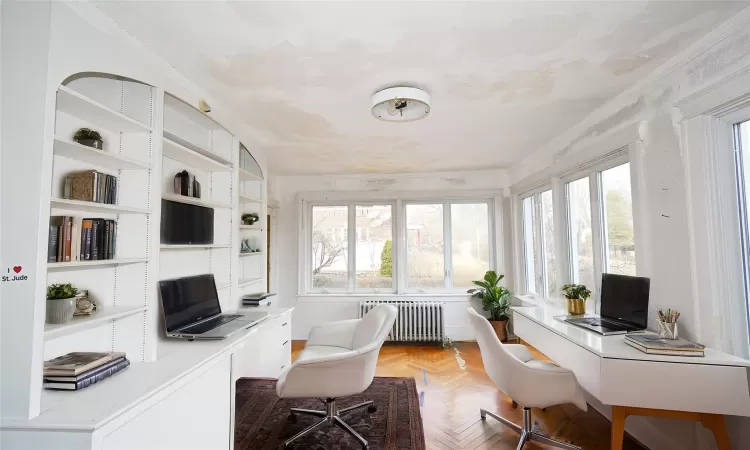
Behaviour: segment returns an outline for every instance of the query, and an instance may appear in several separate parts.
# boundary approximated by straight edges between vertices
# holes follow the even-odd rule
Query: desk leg
[[[723,415],[713,414],[700,414],[700,421],[704,427],[712,431],[719,450],[731,450],[731,444]]]
[[[612,408],[611,437],[611,450],[622,450],[624,435],[625,422],[628,415],[628,407],[613,405]]]

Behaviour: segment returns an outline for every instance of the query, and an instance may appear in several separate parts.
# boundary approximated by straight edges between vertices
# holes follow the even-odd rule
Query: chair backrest
[[[355,350],[366,348],[369,344],[377,343],[379,348],[383,344],[395,321],[397,314],[397,307],[387,304],[379,304],[369,311],[360,321],[356,328],[352,342],[352,349]]]
[[[504,348],[487,318],[477,313],[473,308],[469,307],[468,311],[471,323],[476,335],[486,373],[499,389],[512,398],[519,393],[512,392],[518,384],[517,381],[523,378],[523,373],[526,368],[525,364]]]

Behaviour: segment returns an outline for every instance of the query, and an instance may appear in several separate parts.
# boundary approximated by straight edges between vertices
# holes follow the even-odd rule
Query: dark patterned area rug
[[[366,408],[350,412],[341,417],[367,440],[371,450],[425,450],[425,441],[415,380],[411,378],[376,377],[370,387],[362,394],[337,399],[339,409],[373,399],[377,407],[376,413],[368,413]],[[281,399],[275,393],[276,380],[258,379],[241,379],[237,382],[235,410],[235,450],[271,450],[282,449],[284,440],[318,421],[317,417],[298,414],[296,424],[288,419],[291,407],[320,410],[325,410],[325,406],[318,398],[303,398]],[[325,427],[296,441],[294,445],[295,449],[336,450],[361,449],[360,444],[337,426]]]

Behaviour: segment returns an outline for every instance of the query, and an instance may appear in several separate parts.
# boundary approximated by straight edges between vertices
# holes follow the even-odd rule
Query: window
[[[407,286],[411,288],[436,288],[445,286],[444,269],[445,255],[444,251],[443,216],[443,204],[407,204],[406,209],[406,237],[407,259]]]
[[[307,272],[311,274],[306,288],[312,292],[395,292],[402,290],[421,292],[430,291],[463,291],[472,286],[472,280],[481,279],[491,266],[492,247],[491,238],[491,202],[486,201],[458,201],[404,202],[401,211],[397,210],[396,203],[352,203],[336,205],[311,205],[309,218],[310,266]]]
[[[547,190],[540,193],[534,194],[522,200],[522,213],[523,219],[522,224],[525,276],[525,284],[527,292],[546,297],[550,297],[556,294],[558,290],[557,282],[553,209],[552,190]]]
[[[347,287],[348,259],[348,243],[347,239],[348,217],[346,206],[313,206],[312,211],[312,249],[311,253],[312,263],[312,288],[333,289],[343,289]]]
[[[593,292],[596,286],[595,280],[594,261],[593,238],[589,178],[583,178],[571,182],[566,185],[566,194],[569,230],[568,228],[570,252],[571,282],[578,284],[584,284]]]
[[[355,252],[356,258],[356,271],[355,288],[376,289],[393,289],[392,241],[393,237],[392,205],[373,205],[371,206],[356,206],[356,222],[358,233],[358,239]]]
[[[747,190],[750,185],[750,121],[745,121],[734,125],[734,136],[735,158],[739,213],[741,236],[742,255],[745,302],[750,305],[750,226],[748,225],[750,205],[750,201]],[[750,312],[750,307],[746,308]]]
[[[601,186],[602,192],[604,244],[606,273],[610,273],[635,276],[636,272],[635,255],[635,248],[630,179],[630,164],[624,164],[601,172]]]
[[[490,269],[489,216],[489,207],[487,203],[453,203],[451,207],[451,241],[452,283],[454,288],[467,288],[472,286],[472,281],[483,279],[485,272]]]

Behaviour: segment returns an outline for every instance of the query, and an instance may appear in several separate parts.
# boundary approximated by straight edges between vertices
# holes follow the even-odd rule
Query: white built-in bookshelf
[[[52,188],[45,200],[49,202],[49,217],[42,217],[42,223],[59,216],[70,216],[76,222],[90,217],[116,221],[115,250],[112,259],[76,259],[72,253],[70,261],[47,260],[46,265],[46,284],[70,283],[80,289],[86,289],[99,308],[93,315],[75,317],[65,324],[46,324],[34,328],[42,331],[43,352],[34,358],[46,360],[74,351],[124,351],[133,365],[145,362],[158,362],[159,346],[164,344],[158,290],[159,280],[206,273],[214,274],[222,309],[228,311],[240,308],[242,294],[266,290],[267,232],[265,194],[266,183],[261,168],[247,149],[228,131],[200,111],[158,88],[125,78],[100,74],[83,74],[71,78],[58,88],[54,132],[50,138],[53,149]],[[214,243],[202,245],[173,245],[160,243],[161,200],[167,200],[214,208]],[[116,177],[117,194],[113,205],[66,198],[65,179],[72,173],[93,170]],[[201,199],[174,193],[174,175],[185,169],[201,183]],[[73,134],[82,126],[98,131],[103,137],[104,149],[94,149],[74,141]],[[61,402],[75,402],[77,393],[42,392],[42,409]],[[257,213],[261,220],[250,226],[241,225],[242,213]],[[256,253],[241,253],[241,239],[252,239]],[[116,374],[106,382],[118,383]],[[45,316],[34,319],[44,322]]]

